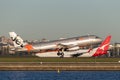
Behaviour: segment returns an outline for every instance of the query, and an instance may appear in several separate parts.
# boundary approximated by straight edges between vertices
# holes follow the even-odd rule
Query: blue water
[[[56,72],[58,71],[0,71],[0,80],[120,80],[120,71],[62,71],[59,73]]]

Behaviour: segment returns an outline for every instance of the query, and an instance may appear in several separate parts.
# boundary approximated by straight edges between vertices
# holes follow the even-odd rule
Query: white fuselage
[[[89,52],[88,53],[88,49],[80,50],[74,51],[64,52],[64,57],[74,57],[71,55],[76,54],[82,54],[76,57],[92,57],[95,52],[97,48],[96,48],[94,49]],[[39,53],[35,54],[36,56],[41,57],[59,57],[56,53],[58,52],[54,51],[53,52],[49,52]]]

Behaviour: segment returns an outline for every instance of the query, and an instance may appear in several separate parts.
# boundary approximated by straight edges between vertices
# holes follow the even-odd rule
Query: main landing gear
[[[64,56],[64,48],[60,48],[62,49],[59,49],[57,55],[61,57],[59,58],[63,58]]]

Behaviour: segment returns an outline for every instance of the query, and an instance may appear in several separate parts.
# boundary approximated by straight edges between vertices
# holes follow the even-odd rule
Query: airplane
[[[102,55],[107,54],[107,52],[109,48],[111,38],[110,34],[109,36],[107,36],[105,40],[102,42],[100,46],[92,49],[91,48],[89,49],[85,49],[74,51],[72,51],[64,52],[64,57],[94,57]],[[53,52],[49,52],[37,53],[36,56],[41,57],[57,57],[57,55],[55,51],[51,51]]]
[[[102,39],[94,35],[89,35],[77,37],[75,37],[64,39],[56,40],[45,42],[43,42],[35,44],[31,44],[24,42],[22,38],[14,32],[9,32],[9,34],[13,42],[15,49],[15,51],[20,52],[31,52],[35,53],[38,52],[36,53],[40,52],[40,53],[53,51],[57,51],[56,54],[61,57],[64,57],[64,52],[74,51],[78,50],[82,47],[94,45],[99,44],[101,43]]]

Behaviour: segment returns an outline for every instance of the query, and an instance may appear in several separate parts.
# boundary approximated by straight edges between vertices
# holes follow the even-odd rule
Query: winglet
[[[94,57],[97,56],[105,54],[107,54],[107,53],[109,46],[111,38],[111,35],[107,36],[106,38],[101,44],[93,55]]]

